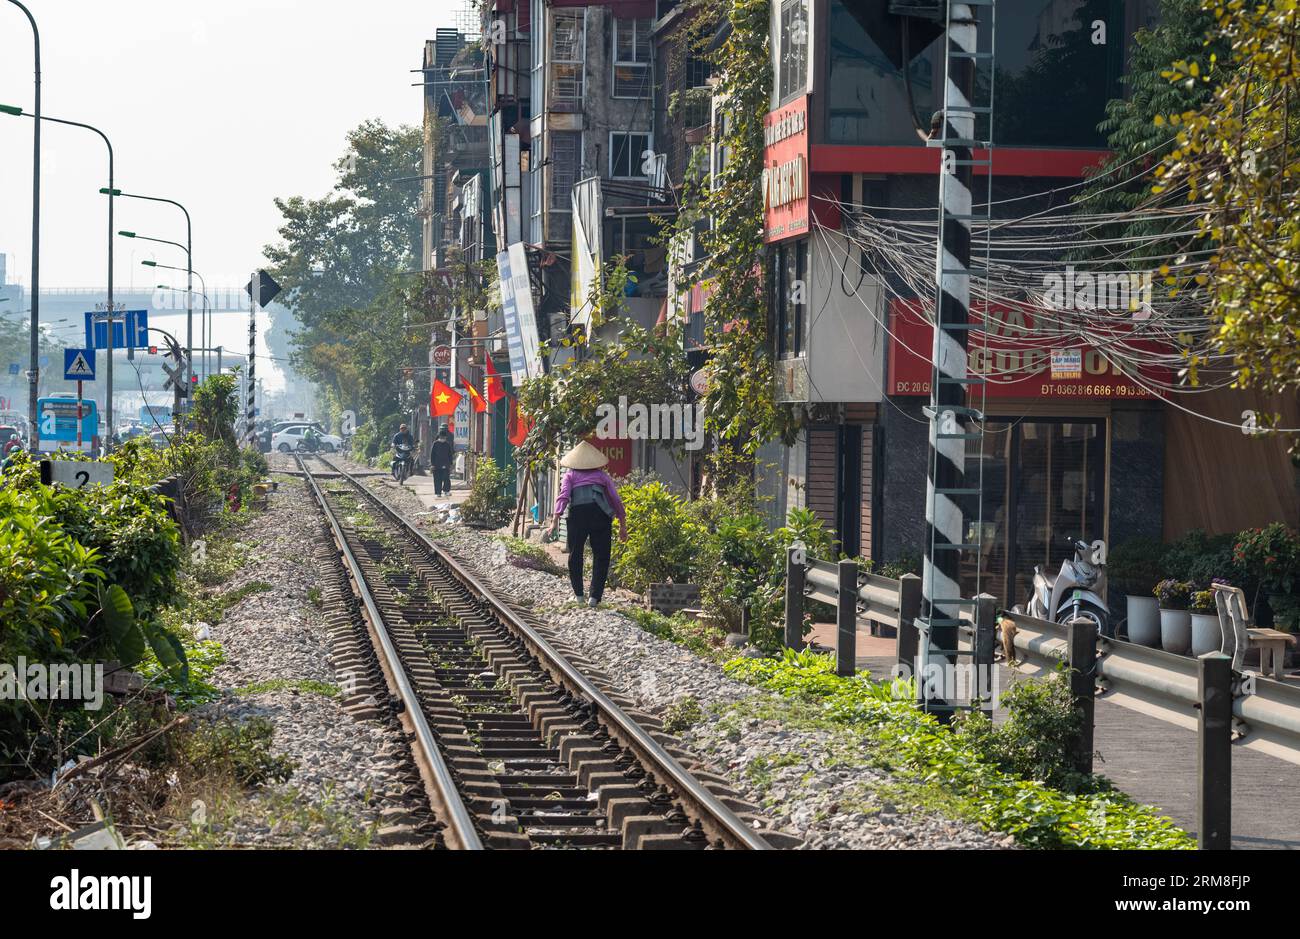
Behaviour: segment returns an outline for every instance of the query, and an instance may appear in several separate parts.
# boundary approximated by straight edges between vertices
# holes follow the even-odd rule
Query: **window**
[[[806,91],[809,46],[807,4],[806,0],[783,0],[780,10],[780,29],[778,55],[777,95],[781,103]]]
[[[977,560],[973,552],[962,557],[961,586],[964,597],[985,590],[1007,605],[1024,601],[1031,589],[1035,564],[1054,574],[1063,560],[1074,555],[1065,536],[1089,541],[1107,536],[1104,523],[1106,427],[1103,420],[1082,418],[1052,419],[1013,417],[990,417],[985,426],[986,446],[966,454],[966,479],[983,479],[982,530],[978,528],[974,506],[967,506],[965,542],[981,544]]]
[[[613,19],[613,94],[614,98],[645,98],[651,95],[650,69],[651,55],[651,19],[617,19]]]
[[[799,357],[803,352],[803,338],[805,315],[807,304],[807,240],[778,246],[773,252],[772,289],[772,305],[776,315],[777,354],[781,358]]]
[[[582,100],[585,53],[585,8],[575,9],[561,9],[553,11],[551,40],[550,95],[553,103],[577,105]]]
[[[651,149],[651,135],[644,133],[634,133],[614,132],[610,134],[609,169],[609,177],[614,178],[642,178],[646,176],[642,171],[642,155],[644,151]]]
[[[551,141],[550,165],[551,173],[551,193],[550,206],[553,211],[571,211],[571,191],[579,176],[581,165],[581,132],[573,131],[554,131],[550,133]]]

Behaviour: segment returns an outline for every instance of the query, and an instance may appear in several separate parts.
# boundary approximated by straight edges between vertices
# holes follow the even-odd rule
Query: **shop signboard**
[[[1155,397],[1145,386],[1153,381],[1168,382],[1172,376],[1168,367],[1144,364],[1135,379],[1117,359],[1063,330],[1036,326],[1041,312],[1033,308],[1009,306],[995,307],[985,331],[971,330],[968,346],[968,373],[987,379],[982,388],[989,398],[1039,398],[1065,400],[1118,400],[1151,399]],[[888,390],[891,395],[930,396],[933,328],[922,316],[916,302],[895,300],[891,303]],[[1090,327],[1102,338],[1122,338],[1129,349],[1161,352],[1160,342],[1134,335],[1144,323],[1116,316],[1114,326]],[[981,322],[982,312],[972,308],[970,322]]]

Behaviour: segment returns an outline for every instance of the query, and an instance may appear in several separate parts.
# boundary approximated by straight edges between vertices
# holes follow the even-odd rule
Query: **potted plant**
[[[1116,545],[1107,558],[1107,579],[1126,594],[1126,634],[1129,641],[1151,647],[1158,647],[1160,643],[1160,626],[1159,605],[1153,594],[1154,585],[1161,579],[1164,545],[1154,538],[1135,537]]]
[[[1300,535],[1278,521],[1262,528],[1245,530],[1238,535],[1234,549],[1234,561],[1246,572],[1258,581],[1260,587],[1268,594],[1269,608],[1274,612],[1274,628],[1293,631],[1300,606],[1296,601],[1297,581],[1300,577]]]
[[[1191,622],[1191,651],[1194,656],[1221,650],[1223,645],[1223,633],[1213,589],[1194,591],[1190,596],[1188,608]]]
[[[1162,647],[1169,652],[1182,655],[1187,654],[1191,648],[1191,624],[1190,615],[1187,609],[1192,587],[1190,583],[1169,578],[1161,581],[1155,586],[1153,593],[1159,604]]]

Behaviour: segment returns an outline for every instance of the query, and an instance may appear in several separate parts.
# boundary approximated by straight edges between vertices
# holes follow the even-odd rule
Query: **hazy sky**
[[[142,0],[25,0],[41,28],[44,114],[90,123],[108,134],[115,148],[119,189],[180,200],[193,215],[194,263],[211,288],[242,285],[262,261],[261,248],[275,239],[277,220],[273,196],[324,194],[333,182],[332,164],[343,152],[345,132],[367,118],[418,125],[422,117],[418,75],[423,45],[439,26],[449,26],[466,0]],[[106,152],[100,139],[86,130],[43,123],[41,288],[99,286],[106,282],[106,200],[97,190],[106,184]],[[31,118],[0,115],[0,251],[9,255],[9,280],[27,284],[30,276]],[[32,109],[32,34],[20,9],[0,0],[0,102]],[[184,254],[171,247],[117,239],[116,281],[151,288],[168,274],[140,267],[143,258],[184,267]],[[184,218],[176,208],[119,198],[116,227],[184,243]]]

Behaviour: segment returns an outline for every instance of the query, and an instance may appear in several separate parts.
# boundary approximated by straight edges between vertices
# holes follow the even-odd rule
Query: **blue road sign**
[[[8,373],[11,375],[18,375],[21,369],[19,363],[10,363],[8,367]]]
[[[118,312],[114,319],[113,328],[113,348],[119,349],[148,347],[148,310],[129,310]],[[84,313],[85,323],[86,347],[90,349],[108,349],[108,314],[105,310]]]
[[[66,381],[95,381],[95,354],[93,349],[86,349],[66,348],[64,352],[64,376]]]

